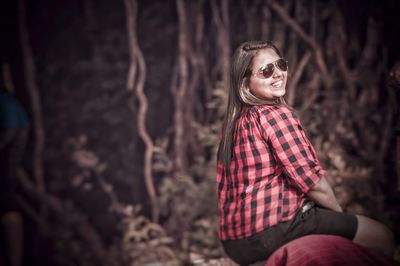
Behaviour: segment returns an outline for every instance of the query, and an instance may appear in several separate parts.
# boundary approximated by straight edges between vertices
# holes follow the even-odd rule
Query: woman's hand
[[[311,189],[307,194],[308,197],[315,201],[315,203],[323,207],[339,212],[343,212],[343,211],[336,198],[331,187],[327,181],[325,177],[322,177],[318,183],[314,186]]]

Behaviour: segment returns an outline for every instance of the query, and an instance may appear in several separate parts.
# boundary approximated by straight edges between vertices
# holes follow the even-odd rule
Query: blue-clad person
[[[23,243],[23,221],[16,202],[16,191],[17,179],[16,174],[17,168],[22,160],[29,133],[29,119],[22,105],[7,89],[0,78],[0,183],[0,209],[1,239],[5,249],[1,251],[3,255],[6,265],[14,266],[18,266],[22,265]]]

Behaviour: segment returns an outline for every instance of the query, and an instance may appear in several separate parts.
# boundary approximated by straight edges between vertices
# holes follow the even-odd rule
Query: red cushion
[[[399,266],[400,264],[385,256],[383,253],[366,248],[356,244],[348,239],[342,237],[329,235],[309,235],[294,240],[286,244],[274,252],[267,261],[265,266],[335,266],[351,266],[355,265],[366,266],[375,266],[379,265],[386,266]]]

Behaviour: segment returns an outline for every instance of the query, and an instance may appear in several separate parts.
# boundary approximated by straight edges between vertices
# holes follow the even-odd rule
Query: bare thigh
[[[359,215],[356,215],[358,221],[358,225],[357,229],[356,234],[353,240],[354,242],[366,247],[381,251],[387,255],[391,257],[394,251],[394,238],[393,234],[388,227],[381,223],[367,217]]]

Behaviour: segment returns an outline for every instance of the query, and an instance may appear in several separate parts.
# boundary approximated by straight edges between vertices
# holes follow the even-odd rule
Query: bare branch
[[[379,149],[376,155],[377,169],[376,173],[377,173],[376,179],[380,181],[381,182],[385,182],[385,172],[386,174],[385,168],[386,166],[385,161],[385,157],[388,153],[389,145],[391,140],[390,136],[392,133],[392,127],[391,127],[394,116],[394,112],[392,108],[387,108],[388,110],[386,115],[384,118],[384,122],[382,126],[383,130],[381,136],[379,145]]]
[[[291,105],[293,105],[295,97],[296,88],[305,69],[305,68],[311,57],[311,53],[309,51],[305,53],[300,61],[300,62],[296,68],[296,71],[292,77],[289,85],[288,92],[288,103]]]
[[[228,82],[229,78],[230,55],[230,40],[229,27],[230,23],[229,14],[229,0],[222,0],[221,7],[222,17],[224,25],[223,30],[221,35],[221,46],[222,58],[221,56],[222,63],[222,67],[223,79],[221,79],[225,82]]]
[[[316,0],[312,0],[311,5],[311,17],[310,21],[311,25],[311,38],[315,40],[317,39],[317,28],[318,16],[317,9],[316,4],[317,6]]]
[[[270,26],[269,24],[271,20],[271,13],[269,8],[265,5],[262,6],[261,26],[261,40],[265,40],[269,39],[270,30]]]
[[[273,0],[266,0],[266,3],[270,6],[272,10],[276,12],[287,25],[298,34],[301,39],[311,46],[311,47],[314,51],[316,59],[317,64],[319,68],[323,75],[326,75],[328,71],[327,68],[326,64],[324,60],[322,50],[321,48],[315,40],[304,31],[296,21],[289,16],[283,7],[282,7]]]
[[[229,23],[230,25],[229,18],[229,5],[228,0],[222,0],[221,5],[221,16],[220,14],[218,6],[215,0],[211,1],[212,6],[213,18],[216,25],[217,31],[217,48],[220,54],[219,59],[217,71],[219,71],[222,75],[222,81],[227,84],[229,77],[230,53],[230,46]]]
[[[299,109],[300,114],[304,113],[309,108],[313,105],[315,101],[319,94],[319,87],[321,80],[321,76],[317,74],[316,73],[308,83],[304,85],[304,87],[309,88],[309,92],[308,96],[302,104],[302,105]]]
[[[45,192],[45,186],[43,178],[43,156],[45,137],[45,133],[43,125],[43,117],[41,109],[41,102],[39,90],[37,83],[36,70],[33,53],[30,42],[26,19],[26,8],[24,0],[19,0],[19,27],[20,39],[23,57],[25,73],[26,86],[28,89],[31,101],[34,130],[35,143],[33,155],[33,171],[36,184],[41,192]]]
[[[336,10],[335,15],[333,30],[332,34],[336,34],[334,49],[340,73],[343,78],[347,91],[350,97],[350,101],[354,100],[356,95],[356,91],[353,80],[351,71],[348,66],[346,61],[346,57],[345,53],[346,49],[344,49],[346,35],[345,31],[342,16],[338,10]]]
[[[10,66],[8,63],[4,63],[1,67],[2,67],[2,74],[1,72],[4,82],[4,84],[8,91],[12,93],[15,91],[15,88],[13,80],[11,71]]]
[[[128,82],[127,86],[132,89],[132,88],[136,87],[136,95],[139,101],[140,105],[138,112],[138,116],[137,123],[139,135],[145,144],[146,147],[144,157],[144,170],[145,182],[152,208],[152,218],[154,222],[158,221],[159,215],[159,210],[157,200],[156,190],[154,184],[154,180],[152,174],[152,161],[154,146],[153,142],[146,128],[146,116],[148,108],[147,96],[144,93],[144,87],[146,75],[146,67],[143,55],[139,47],[137,40],[137,34],[136,25],[138,10],[137,0],[125,0],[126,13],[127,19],[127,31],[129,39],[129,43],[131,59]],[[130,101],[134,102],[134,96]]]
[[[178,37],[178,61],[177,84],[174,97],[175,101],[174,126],[174,150],[175,154],[174,159],[175,169],[179,172],[186,170],[186,161],[185,157],[186,153],[186,144],[184,136],[185,123],[184,114],[184,102],[188,87],[188,77],[189,73],[188,66],[188,42],[187,21],[184,0],[176,0],[176,4],[178,15],[179,32]]]
[[[299,58],[299,40],[297,35],[294,31],[290,31],[287,51],[287,58],[290,58],[290,65],[293,69],[297,68],[297,66]],[[294,12],[295,20],[299,22],[303,21],[302,14],[302,3],[301,1],[297,1],[294,5]]]
[[[196,63],[194,67],[199,72],[200,78],[204,84],[204,92],[206,101],[209,101],[211,97],[212,89],[210,78],[207,71],[207,63],[206,58],[204,55],[205,52],[202,44],[204,43],[204,19],[202,6],[204,1],[199,1],[196,16],[196,32],[195,45]],[[198,116],[200,121],[204,120],[204,116],[203,105],[200,101],[196,101],[196,108]]]
[[[75,209],[72,211],[66,209],[62,201],[55,197],[39,190],[30,180],[25,171],[21,168],[19,168],[17,174],[18,180],[22,187],[29,195],[42,204],[46,206],[59,217],[61,221],[73,227],[79,235],[87,244],[92,250],[96,257],[98,265],[102,265],[106,266],[111,265],[115,265],[113,261],[109,258],[108,253],[100,237],[94,228],[91,226],[86,217]],[[37,215],[32,216],[37,218]]]
[[[127,78],[127,89],[129,90],[133,90],[135,85],[135,79],[137,75],[136,73],[137,71],[137,61],[135,53],[132,47],[131,42],[134,43],[136,42],[136,27],[137,29],[136,21],[137,13],[135,13],[134,7],[134,3],[133,3],[129,0],[124,0],[124,1],[126,8],[126,22],[128,37],[130,43],[129,47],[130,59],[130,63],[129,70]]]
[[[380,39],[380,35],[378,25],[374,18],[370,16],[368,19],[367,28],[367,33],[365,45],[362,52],[361,58],[357,67],[358,68],[364,68],[370,66],[375,58],[376,57],[377,47],[379,44]]]
[[[285,22],[279,20],[275,20],[271,25],[273,28],[272,33],[273,31],[273,39],[272,37],[274,44],[279,48],[277,49],[283,50],[287,44],[286,39],[286,31],[287,25],[286,27]],[[292,1],[285,1],[283,6],[281,6],[283,12],[288,13],[291,8]]]

